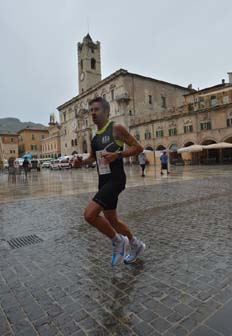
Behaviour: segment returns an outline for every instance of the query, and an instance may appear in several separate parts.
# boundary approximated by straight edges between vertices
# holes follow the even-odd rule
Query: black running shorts
[[[167,170],[168,169],[167,164],[163,163],[161,164],[162,168],[162,169]]]
[[[99,190],[94,197],[93,200],[104,208],[104,210],[113,210],[117,208],[118,198],[119,194],[125,189],[125,183],[124,181],[120,183],[116,183],[111,180],[107,181],[103,185],[99,186]]]

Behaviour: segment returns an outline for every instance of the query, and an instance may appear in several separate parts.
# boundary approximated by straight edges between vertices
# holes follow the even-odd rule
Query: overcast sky
[[[77,57],[77,42],[82,40],[89,30],[94,41],[99,40],[101,44],[102,70],[103,78],[120,68],[136,73],[185,86],[192,82],[194,88],[201,88],[220,83],[222,78],[228,79],[227,72],[232,70],[232,46],[231,42],[232,20],[232,0],[197,0],[193,1],[179,0],[97,0],[0,0],[0,39],[1,43],[0,66],[0,117],[16,117],[24,121],[32,121],[48,124],[50,113],[54,112],[58,106],[78,93]]]

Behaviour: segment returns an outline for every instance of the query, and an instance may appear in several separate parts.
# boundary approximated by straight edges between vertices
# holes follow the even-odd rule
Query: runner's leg
[[[91,225],[95,227],[101,232],[111,239],[113,239],[117,233],[108,220],[104,217],[99,215],[103,208],[102,206],[93,201],[91,201],[87,207],[84,213],[85,220]]]
[[[113,210],[103,210],[104,215],[106,219],[111,225],[115,230],[116,232],[128,237],[128,238],[130,241],[133,237],[133,235],[129,229],[127,225],[120,220],[118,218],[116,209]]]

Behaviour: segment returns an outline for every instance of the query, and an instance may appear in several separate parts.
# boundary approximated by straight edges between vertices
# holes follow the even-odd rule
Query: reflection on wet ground
[[[42,170],[41,172],[33,171],[26,178],[24,174],[12,176],[7,174],[6,172],[0,174],[0,202],[10,201],[19,199],[36,198],[63,195],[69,195],[90,192],[97,190],[97,173],[95,169],[86,169],[77,169],[58,171]],[[161,176],[159,168],[153,166],[147,167],[146,176],[144,179],[140,175],[140,170],[138,166],[126,166],[127,180],[127,187],[143,186],[164,183],[168,183],[186,180],[197,179],[212,176],[227,176],[231,173],[232,167],[230,166],[200,166],[172,167],[170,175],[165,175]]]

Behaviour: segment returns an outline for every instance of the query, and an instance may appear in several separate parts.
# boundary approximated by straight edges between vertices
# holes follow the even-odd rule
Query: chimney
[[[225,84],[225,79],[222,79],[222,84]]]
[[[229,84],[232,84],[232,72],[229,72],[227,73],[229,77]]]

